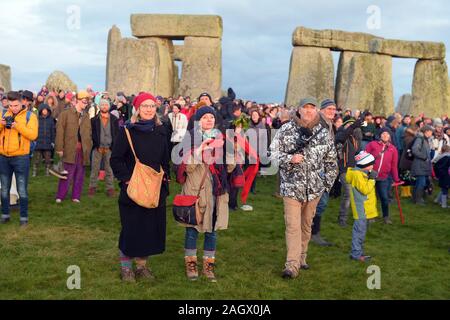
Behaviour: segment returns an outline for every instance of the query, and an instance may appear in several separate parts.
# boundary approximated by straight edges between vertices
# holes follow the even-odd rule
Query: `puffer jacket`
[[[378,216],[375,184],[375,180],[368,178],[368,174],[359,168],[348,168],[346,175],[346,182],[351,185],[351,190],[350,195],[351,205],[353,216],[355,220],[362,219],[370,219],[374,218]]]
[[[53,150],[52,142],[54,145],[55,139],[56,130],[55,121],[52,116],[52,112],[50,107],[46,104],[41,104],[39,107],[39,122],[38,137],[36,141],[36,150]],[[48,112],[48,116],[42,116],[42,112],[45,108]]]
[[[270,146],[271,158],[272,163],[279,166],[280,172],[280,192],[281,196],[286,197],[302,202],[311,201],[321,196],[323,192],[331,189],[338,174],[338,167],[336,159],[336,151],[334,143],[329,134],[328,129],[321,124],[319,114],[311,123],[306,123],[297,116],[287,123],[282,126],[277,132]],[[298,143],[302,135],[301,128],[306,127],[311,130],[312,134],[309,139],[307,144],[301,152],[298,148]],[[291,163],[292,156],[297,153],[302,153],[304,157],[303,163],[295,164]]]
[[[414,176],[431,176],[432,172],[430,152],[430,146],[428,140],[424,137],[423,133],[419,132],[415,141],[412,147],[412,152],[414,157],[411,168],[411,174]]]
[[[393,144],[389,143],[385,144],[380,141],[371,141],[366,147],[366,151],[374,156],[375,159],[374,170],[378,172],[378,176],[377,180],[385,180],[391,175],[395,182],[399,182],[398,167],[398,152],[396,148]]]
[[[15,119],[16,124],[15,128],[8,129],[4,125],[0,124],[0,154],[7,157],[30,155],[30,141],[36,140],[38,133],[38,123],[37,116],[33,113],[31,114],[28,123],[26,119],[27,110],[25,108],[15,115]],[[8,110],[3,117],[12,116],[12,112]]]

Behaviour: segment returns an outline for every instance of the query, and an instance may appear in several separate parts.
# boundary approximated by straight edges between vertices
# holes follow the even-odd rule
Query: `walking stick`
[[[399,186],[403,184],[404,184],[404,182],[400,182],[398,183],[394,183],[393,185],[395,188],[395,193],[398,207],[400,215],[401,223],[404,224],[404,218],[401,205],[398,189]]]

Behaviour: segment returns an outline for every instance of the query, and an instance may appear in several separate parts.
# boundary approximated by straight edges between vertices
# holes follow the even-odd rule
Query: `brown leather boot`
[[[203,272],[202,270],[203,275],[205,275],[209,281],[213,282],[217,282],[214,272],[215,262],[215,258],[203,257]]]
[[[127,282],[135,282],[135,275],[132,269],[128,268],[121,268],[121,277],[122,281]]]
[[[198,256],[185,256],[185,261],[186,275],[189,280],[194,281],[198,279],[197,257]]]

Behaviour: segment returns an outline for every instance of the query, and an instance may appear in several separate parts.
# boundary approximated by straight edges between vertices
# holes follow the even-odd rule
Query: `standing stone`
[[[11,90],[11,71],[10,67],[6,65],[0,64],[0,87],[3,87],[6,93],[7,92]]]
[[[403,115],[410,115],[411,113],[412,94],[405,94],[401,96],[396,107],[396,112],[398,112]]]
[[[320,101],[334,97],[334,66],[331,51],[326,48],[298,47],[294,47],[292,52],[290,64],[290,70],[285,99],[285,103],[289,106],[297,106],[302,98],[310,97],[314,97]]]
[[[156,87],[154,93],[161,96],[166,97],[172,96],[174,93],[174,85],[173,81],[174,75],[173,63],[172,54],[174,50],[172,41],[168,39],[153,37],[145,38],[142,39],[154,41],[157,44],[159,57],[159,64],[158,69],[159,69],[156,80]]]
[[[153,40],[145,39],[140,40],[127,38],[121,38],[120,30],[114,26],[110,31],[108,37],[108,49],[106,79],[106,90],[114,96],[118,91],[122,91],[127,95],[136,94],[141,91],[145,91],[153,93],[157,92],[158,84],[159,65],[160,65],[158,45]]]
[[[446,62],[443,60],[419,60],[416,64],[414,72],[412,91],[412,102],[411,111],[413,115],[417,115],[423,112],[428,117],[439,117],[443,114],[448,114],[450,109],[450,100],[448,70]]]
[[[77,91],[77,87],[75,83],[64,73],[60,71],[55,71],[51,74],[50,74],[46,82],[46,86],[50,91],[54,91],[58,92],[60,90],[69,91],[73,92]]]
[[[173,63],[173,71],[174,69],[173,76],[173,86],[174,90],[173,95],[175,98],[179,93],[180,78],[179,77],[179,68],[177,64]]]
[[[182,71],[182,75],[179,87],[179,94],[196,98],[203,92],[208,92],[213,99],[219,98],[221,93],[221,89],[222,67],[221,63],[222,59],[221,39],[217,38],[195,37],[186,37],[184,41],[184,49]]]
[[[368,109],[373,113],[377,115],[387,115],[393,113],[394,109],[394,104],[392,78],[392,57],[386,55],[359,53],[343,51],[340,57],[336,82],[336,101],[339,107],[346,108],[364,110]]]

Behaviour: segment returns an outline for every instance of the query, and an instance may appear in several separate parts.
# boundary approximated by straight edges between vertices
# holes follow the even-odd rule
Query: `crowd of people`
[[[2,116],[0,123],[0,168],[2,224],[10,222],[10,189],[16,183],[19,196],[20,226],[28,226],[28,180],[39,175],[41,164],[45,165],[45,175],[58,176],[59,182],[55,197],[56,203],[64,202],[71,188],[71,202],[80,203],[86,167],[91,169],[87,195],[96,196],[99,180],[105,180],[106,196],[116,198],[114,179],[119,182],[120,193],[118,198],[121,226],[119,241],[121,276],[124,281],[155,277],[147,262],[149,257],[164,252],[166,236],[166,202],[172,177],[182,185],[182,195],[198,196],[194,211],[202,217],[194,224],[185,224],[185,272],[189,280],[198,279],[197,242],[200,233],[204,233],[203,258],[203,274],[211,281],[216,281],[214,270],[216,262],[217,231],[228,228],[229,212],[238,210],[239,192],[242,211],[254,210],[247,202],[248,192],[256,193],[262,170],[274,164],[279,168],[273,196],[283,199],[287,255],[283,273],[283,278],[296,278],[301,270],[308,270],[307,253],[310,240],[321,246],[334,245],[321,237],[321,222],[330,197],[340,198],[340,209],[336,214],[337,222],[343,229],[347,226],[350,207],[354,218],[350,259],[365,262],[371,258],[364,251],[364,241],[367,228],[378,217],[377,200],[381,202],[382,220],[387,225],[393,224],[388,210],[397,188],[416,205],[435,205],[425,199],[437,184],[440,190],[434,202],[444,209],[448,206],[450,151],[450,124],[447,115],[433,119],[423,115],[375,115],[366,110],[352,110],[339,107],[331,98],[318,103],[315,98],[303,98],[296,107],[279,104],[262,104],[237,98],[231,87],[225,96],[214,100],[206,91],[194,99],[187,96],[163,97],[144,92],[129,96],[122,93],[95,92],[91,86],[78,92],[54,91],[44,87],[36,94],[28,90],[6,92],[0,88]],[[159,189],[159,203],[150,209],[137,204],[127,190],[138,162],[159,173],[164,172]],[[173,159],[181,156],[181,164]],[[257,140],[249,139],[251,132]],[[137,266],[133,270],[133,258]]]

